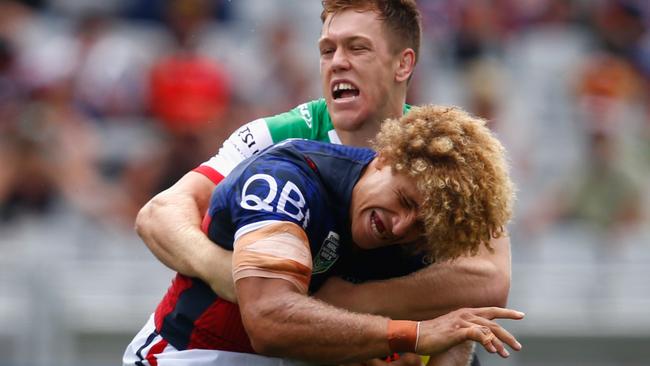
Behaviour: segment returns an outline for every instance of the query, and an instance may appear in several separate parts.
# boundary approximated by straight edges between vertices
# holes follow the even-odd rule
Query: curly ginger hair
[[[412,108],[403,118],[386,120],[373,144],[380,157],[388,162],[396,173],[406,174],[415,180],[418,190],[423,193],[424,201],[419,203],[419,217],[424,226],[424,246],[418,248],[426,251],[437,261],[454,259],[462,255],[475,255],[483,243],[491,250],[488,240],[506,235],[505,227],[511,217],[514,198],[514,187],[508,173],[508,167],[505,156],[505,149],[486,126],[486,121],[471,115],[457,107],[424,106]]]

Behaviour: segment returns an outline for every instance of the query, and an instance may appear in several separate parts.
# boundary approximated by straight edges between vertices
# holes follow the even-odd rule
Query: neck
[[[362,127],[352,130],[337,130],[337,133],[343,145],[367,147],[370,145],[370,141],[375,138],[381,127],[381,122],[389,118],[400,118],[403,114],[403,105],[405,102],[404,98],[394,103],[388,103],[379,111],[368,118],[360,125]]]
[[[353,131],[345,130],[337,130],[337,133],[340,139],[342,144],[352,146],[368,147],[370,145],[370,141],[375,137],[379,129],[379,121],[373,121],[371,122],[365,122],[363,127],[359,129]]]

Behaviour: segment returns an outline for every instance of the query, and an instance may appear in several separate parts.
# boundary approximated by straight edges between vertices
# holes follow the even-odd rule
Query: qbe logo
[[[287,181],[280,192],[277,202],[275,200],[278,195],[278,184],[274,177],[267,174],[255,174],[249,178],[245,183],[242,192],[241,207],[248,210],[274,212],[282,213],[302,223],[303,230],[307,227],[310,218],[309,209],[305,210],[306,202],[304,196],[295,183]]]

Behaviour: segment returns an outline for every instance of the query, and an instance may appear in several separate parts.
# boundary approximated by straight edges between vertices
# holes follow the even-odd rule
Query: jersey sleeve
[[[301,104],[290,111],[273,117],[267,118],[267,123],[273,139],[275,143],[293,138],[298,138],[314,140],[318,140],[318,129],[320,126],[318,109],[319,101],[313,101],[307,103]]]
[[[207,161],[203,163],[193,171],[203,174],[214,182],[217,183],[231,172],[233,168],[243,160],[256,154],[265,148],[273,144],[273,140],[265,119],[258,119],[244,125],[231,134],[229,138],[225,140],[218,152]]]
[[[248,123],[239,128],[226,140],[216,154],[198,167],[194,171],[202,174],[217,183],[231,172],[234,167],[242,161],[256,154],[275,143],[292,138],[298,138],[315,140],[321,139],[318,121],[323,111],[321,106],[324,102],[318,100],[302,104],[287,112],[273,116],[259,119]]]

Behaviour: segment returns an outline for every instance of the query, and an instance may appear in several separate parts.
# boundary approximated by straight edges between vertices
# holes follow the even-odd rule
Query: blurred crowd
[[[146,201],[212,155],[235,128],[257,118],[284,112],[303,102],[320,97],[317,39],[320,31],[320,2],[315,0],[129,0],[109,1],[61,0],[0,0],[0,264],[0,291],[13,282],[23,257],[10,257],[31,238],[33,251],[41,253],[44,239],[59,246],[75,245],[105,254],[100,236],[115,241],[112,232],[120,232],[137,242],[132,229],[135,214]],[[631,244],[636,261],[650,260],[650,2],[643,0],[420,0],[424,26],[422,52],[407,102],[414,104],[431,103],[459,105],[487,119],[508,150],[518,190],[518,202],[512,227],[514,266],[514,300],[535,298],[515,283],[528,272],[517,273],[517,265],[550,251],[553,263],[573,247],[587,247],[570,258],[614,258]],[[632,291],[645,311],[650,292],[633,272]],[[37,237],[33,234],[42,221],[51,223]],[[129,246],[118,259],[131,258],[134,248]],[[48,250],[63,259],[72,252]],[[524,286],[535,287],[534,278]],[[44,288],[35,286],[40,297]]]
[[[112,225],[131,225],[135,214],[146,200],[209,157],[234,128],[257,117],[283,112],[302,102],[319,97],[315,40],[318,35],[318,4],[310,4],[310,19],[299,12],[305,5],[269,12],[269,2],[237,0],[116,1],[99,4],[78,0],[0,1],[0,160],[0,222],[7,224],[23,215],[47,215],[64,207]],[[602,230],[626,230],[647,221],[650,154],[650,112],[648,108],[650,69],[650,6],[646,1],[620,0],[575,1],[555,0],[435,0],[419,2],[424,15],[423,55],[408,100],[412,103],[447,103],[460,105],[488,119],[508,147],[521,191],[517,227],[529,234],[542,230],[557,220],[583,220]],[[303,23],[313,23],[309,39],[301,39]]]
[[[427,35],[423,38],[432,43],[436,53],[431,59],[447,61],[461,90],[460,102],[467,108],[491,121],[493,129],[499,133],[509,150],[520,193],[514,228],[524,239],[541,232],[557,222],[578,222],[606,234],[615,235],[647,226],[650,188],[650,121],[649,99],[650,57],[650,4],[643,1],[608,0],[596,1],[503,1],[438,1],[422,2],[427,15]]]

